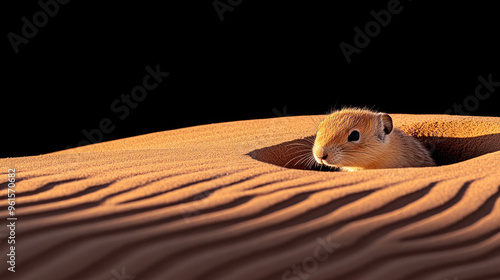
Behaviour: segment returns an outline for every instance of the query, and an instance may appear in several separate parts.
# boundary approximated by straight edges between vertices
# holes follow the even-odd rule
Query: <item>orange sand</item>
[[[124,272],[139,279],[310,279],[500,279],[500,118],[433,115],[403,115],[393,114],[394,125],[420,138],[432,151],[439,167],[370,170],[350,173],[303,170],[297,157],[305,151],[305,138],[314,135],[320,116],[304,116],[222,123],[155,133],[82,147],[39,156],[0,159],[1,209],[7,209],[7,168],[16,168],[16,239],[16,273],[7,272],[5,238],[0,242],[2,257],[0,279],[112,279]],[[3,224],[0,237],[4,237],[9,233]],[[1,210],[2,220],[6,223],[7,211]]]

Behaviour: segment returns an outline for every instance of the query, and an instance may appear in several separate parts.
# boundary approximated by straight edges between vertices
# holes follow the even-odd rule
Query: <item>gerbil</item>
[[[366,109],[350,108],[340,110],[326,116],[324,120],[319,124],[312,151],[315,160],[320,164],[338,168],[342,171],[354,171],[366,169],[417,167],[436,166],[429,153],[418,140],[393,127],[392,119],[388,114],[374,112]]]

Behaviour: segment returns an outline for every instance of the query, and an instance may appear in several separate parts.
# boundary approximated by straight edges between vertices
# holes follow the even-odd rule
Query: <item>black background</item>
[[[390,1],[219,1],[227,5],[234,4],[232,11],[225,11],[222,22],[212,1],[143,1],[108,3],[73,0],[59,7],[59,12],[15,53],[7,35],[12,32],[21,36],[24,15],[31,21],[35,12],[42,10],[36,1],[16,1],[16,6],[3,8],[4,47],[2,99],[2,143],[0,157],[35,155],[77,146],[85,137],[81,131],[97,129],[102,118],[110,118],[116,128],[110,133],[103,133],[103,141],[195,125],[236,120],[277,117],[283,115],[321,114],[342,106],[364,106],[391,113],[442,114],[455,103],[462,104],[467,97],[473,95],[478,82],[477,77],[492,74],[493,80],[500,81],[499,54],[498,10],[493,6],[475,2],[400,1],[402,12],[392,16],[389,24],[381,30],[359,54],[353,54],[351,64],[347,62],[339,46],[342,41],[353,45],[354,27],[364,28],[373,18],[369,11],[385,9]],[[157,64],[170,75],[122,120],[109,108],[113,101],[142,83],[148,65],[154,69]],[[481,100],[472,115],[499,116],[500,88],[485,100]]]

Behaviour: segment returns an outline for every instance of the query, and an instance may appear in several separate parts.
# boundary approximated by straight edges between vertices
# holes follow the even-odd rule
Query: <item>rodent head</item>
[[[378,113],[365,109],[351,108],[349,109],[343,109],[326,116],[324,120],[319,124],[313,149],[313,154],[315,159],[318,163],[343,169],[349,170],[353,170],[369,168],[372,163],[380,159],[381,155],[386,147],[385,145],[388,141],[388,134],[390,134],[393,128],[392,118],[387,114],[383,113]]]

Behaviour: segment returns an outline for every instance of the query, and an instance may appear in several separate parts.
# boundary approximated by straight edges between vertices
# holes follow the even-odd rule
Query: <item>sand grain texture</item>
[[[0,279],[114,279],[123,272],[138,279],[369,279],[500,279],[500,118],[459,116],[393,114],[394,125],[417,137],[432,151],[439,167],[371,170],[351,173],[305,170],[301,156],[316,130],[315,124],[322,116],[302,116],[212,124],[150,134],[92,145],[39,156],[0,159],[1,207],[7,209],[7,168],[16,168],[16,217],[16,274],[6,270],[6,241],[0,243],[3,262]],[[1,211],[2,220],[6,221],[8,211]],[[4,225],[0,237],[9,234]]]

